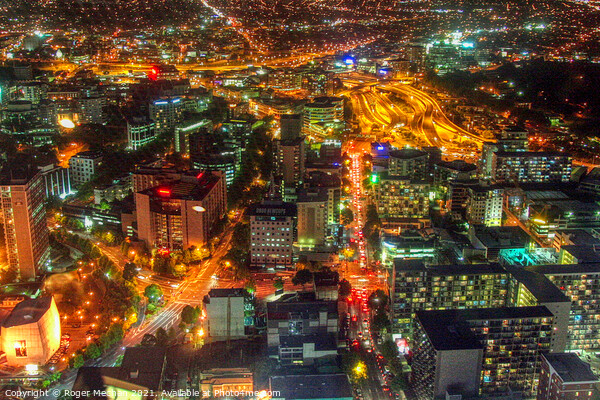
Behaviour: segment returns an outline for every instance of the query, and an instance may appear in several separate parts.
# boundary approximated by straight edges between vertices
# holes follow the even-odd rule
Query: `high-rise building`
[[[106,122],[106,115],[104,111],[105,102],[105,98],[101,96],[95,97],[86,97],[78,99],[79,107],[79,120],[81,123],[98,124],[102,124]]]
[[[49,238],[44,202],[45,198],[45,187],[42,172],[30,165],[13,165],[8,166],[3,172],[0,183],[1,215],[4,231],[4,237],[9,268],[16,269],[20,280],[34,280],[39,273],[46,271],[50,255]]]
[[[128,148],[136,150],[143,146],[152,142],[157,138],[156,126],[155,122],[143,117],[136,118],[127,119],[127,126]]]
[[[536,400],[590,400],[596,398],[597,386],[599,382],[598,378],[592,371],[589,364],[581,360],[577,354],[573,353],[547,353],[542,355],[542,362],[537,395]]]
[[[326,191],[317,189],[313,190],[308,189],[299,191],[297,199],[297,243],[302,248],[311,248],[323,244],[327,235],[327,226],[328,196]]]
[[[38,167],[42,174],[45,186],[45,197],[56,196],[63,198],[72,193],[71,186],[69,169],[61,167],[52,163],[47,165]]]
[[[425,218],[429,216],[429,184],[423,181],[415,181],[402,177],[395,177],[383,172],[378,178],[379,182],[376,186],[375,194],[377,207],[380,217],[385,218]]]
[[[469,388],[473,387],[472,378],[480,367],[479,394],[504,394],[510,391],[523,393],[524,398],[535,396],[542,359],[542,354],[549,351],[553,330],[553,314],[544,306],[533,307],[508,307],[460,310],[420,311],[416,313],[415,328],[417,341],[413,346],[412,382],[419,399],[430,400],[441,389],[434,384],[441,381],[446,388],[453,387],[460,395],[460,383],[465,380],[462,371],[469,371]],[[457,357],[448,357],[444,364],[436,363],[438,355],[437,351],[452,343],[461,343],[465,337],[463,349],[480,349],[483,345],[483,356],[478,358],[478,352],[462,353],[469,358]],[[470,329],[476,340],[468,336],[466,329]],[[432,343],[431,337],[440,343]],[[436,368],[440,364],[444,369]],[[444,371],[445,376],[438,376]]]
[[[280,122],[281,134],[280,136],[282,140],[293,140],[298,138],[301,136],[302,128],[303,123],[301,114],[285,114],[281,115]]]
[[[183,121],[175,127],[175,151],[184,154],[189,154],[190,148],[189,139],[191,135],[198,133],[210,133],[213,129],[212,121],[205,119],[200,120]]]
[[[299,138],[288,140],[280,140],[275,142],[275,162],[278,174],[282,177],[284,186],[289,187],[295,187],[300,185],[304,182],[305,174],[305,160],[306,154],[304,137],[297,137]]]
[[[69,159],[69,165],[71,180],[74,187],[78,187],[85,183],[90,182],[97,172],[98,168],[102,165],[103,159],[102,153],[98,151],[86,151],[78,153]]]
[[[302,77],[296,70],[288,68],[281,68],[268,72],[268,86],[281,90],[299,90],[301,87]]]
[[[187,249],[192,246],[201,247],[210,239],[210,234],[216,223],[225,213],[227,204],[224,178],[221,172],[204,172],[192,170],[182,174],[180,180],[164,183],[159,186],[144,190],[135,194],[137,211],[138,236],[150,247],[170,250],[177,249]]]
[[[497,151],[492,154],[491,169],[491,179],[496,182],[542,183],[549,182],[567,182],[571,179],[572,163],[572,157],[567,154],[559,152],[513,152]]]
[[[177,97],[171,98],[159,99],[151,102],[149,106],[149,118],[155,122],[157,134],[172,132],[175,128],[177,124],[181,122],[185,105],[181,98]]]
[[[344,102],[343,98],[337,97],[318,97],[304,106],[303,123],[303,133],[306,135],[321,135],[324,130],[328,127],[332,127],[344,120]]]
[[[413,180],[425,181],[429,180],[428,161],[428,153],[417,149],[407,148],[402,148],[404,149],[389,151],[388,168],[387,172],[391,176],[404,177]]]
[[[504,189],[497,186],[493,186],[473,185],[468,188],[468,197],[466,211],[466,219],[471,224],[479,224],[487,226],[500,226],[502,223]]]
[[[570,299],[571,303],[568,326],[566,350],[577,350],[596,351],[600,350],[600,263],[582,263],[582,264],[560,265],[550,265],[528,266],[525,270],[544,275],[562,292]]]
[[[296,235],[296,221],[297,209],[295,204],[289,203],[269,201],[265,201],[251,207],[248,211],[250,218],[251,238],[250,236],[251,248],[251,263],[256,266],[260,266],[266,268],[285,268],[293,266],[293,246]]]

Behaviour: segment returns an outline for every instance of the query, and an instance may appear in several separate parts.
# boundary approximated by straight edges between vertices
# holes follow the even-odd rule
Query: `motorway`
[[[193,268],[191,272],[179,286],[173,291],[168,302],[155,316],[148,319],[139,326],[128,331],[120,346],[115,346],[100,359],[87,361],[85,366],[113,366],[119,356],[124,353],[125,348],[134,346],[140,343],[145,334],[154,334],[159,327],[167,330],[171,327],[177,326],[180,319],[181,310],[187,305],[195,306],[201,304],[202,300],[211,288],[224,285],[229,286],[230,282],[220,282],[216,277],[220,267],[220,262],[228,250],[231,242],[235,225],[239,220],[240,216],[227,226],[222,235],[222,240],[210,259],[205,260],[198,266]],[[63,373],[63,376],[58,385],[53,386],[52,389],[65,390],[70,390],[76,378],[77,370],[68,370]],[[56,400],[51,390],[49,396],[39,397],[43,400]],[[102,251],[107,247],[101,246]],[[119,259],[124,257],[119,254]]]
[[[379,81],[374,78],[354,75],[343,79],[344,84],[351,88],[341,93],[349,95],[358,119],[359,125],[363,131],[370,132],[375,135],[377,140],[388,140],[400,147],[407,145],[418,147],[431,146],[441,148],[444,154],[460,158],[474,158],[478,150],[487,139],[460,127],[450,120],[434,97],[410,85],[394,80]]]

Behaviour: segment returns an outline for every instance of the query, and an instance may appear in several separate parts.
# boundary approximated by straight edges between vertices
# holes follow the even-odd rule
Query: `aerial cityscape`
[[[0,0],[0,400],[600,400],[600,0]]]

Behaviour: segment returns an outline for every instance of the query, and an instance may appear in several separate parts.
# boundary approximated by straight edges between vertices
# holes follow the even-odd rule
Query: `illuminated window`
[[[21,341],[17,341],[14,343],[15,353],[16,357],[27,357],[27,352],[26,341],[24,340],[19,340]]]

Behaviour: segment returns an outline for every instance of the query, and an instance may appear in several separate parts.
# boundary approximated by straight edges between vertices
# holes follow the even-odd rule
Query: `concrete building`
[[[447,185],[448,182],[455,181],[463,182],[472,180],[477,177],[477,169],[476,165],[468,163],[462,160],[455,160],[451,161],[439,161],[434,166],[434,185]]]
[[[298,195],[296,204],[297,206],[297,243],[300,248],[311,248],[324,244],[327,235],[328,217],[328,196],[325,190],[302,190]]]
[[[0,337],[3,351],[6,355],[7,363],[12,366],[21,366],[32,365],[44,366],[59,348],[61,339],[60,315],[52,296],[33,299],[26,299],[17,304],[7,317],[1,322]]]
[[[208,324],[208,337],[212,340],[218,340],[239,339],[245,337],[245,307],[247,292],[243,289],[211,289],[205,298],[204,303]]]
[[[419,313],[415,324],[416,340],[414,344],[412,369],[413,389],[419,400],[443,399],[458,388],[463,396],[477,396],[479,392],[483,359],[483,344],[479,342],[465,321],[458,321],[444,325],[443,329],[439,329],[438,322],[431,318],[425,313]],[[458,364],[461,363],[460,374],[456,373]]]
[[[46,271],[48,266],[50,255],[49,237],[44,204],[45,198],[45,187],[42,172],[30,165],[18,165],[14,164],[8,166],[3,170],[0,182],[1,215],[8,266],[17,271],[20,280],[34,280],[39,273]]]
[[[196,120],[184,121],[178,124],[175,128],[175,151],[184,154],[189,154],[190,150],[190,145],[189,141],[190,135],[198,133],[209,133],[213,131],[213,126],[212,121],[205,119],[200,120]]]
[[[542,355],[542,362],[537,395],[536,400],[590,400],[596,398],[596,387],[599,381],[595,374],[591,370],[590,365],[582,361],[576,353],[548,353]]]
[[[226,210],[226,191],[224,179],[220,172],[187,171],[179,180],[141,191],[135,194],[137,211],[138,237],[146,243],[150,248],[179,249],[187,249],[192,246],[201,247],[210,239],[211,232],[216,222],[221,219]]]
[[[112,398],[143,400],[151,400],[156,398],[155,393],[161,393],[167,384],[168,370],[173,371],[173,365],[168,363],[168,349],[161,347],[153,347],[143,346],[139,347],[127,347],[120,367],[82,367],[78,369],[72,390],[74,394],[73,399],[78,400],[107,400],[106,396],[101,393],[113,393],[117,395]]]
[[[263,202],[253,206],[247,211],[250,218],[251,235],[250,239],[251,243],[251,263],[256,266],[260,266],[266,268],[285,268],[293,266],[293,246],[296,235],[296,218],[297,212],[296,205],[291,203],[277,202]]]
[[[269,385],[270,392],[274,394],[272,400],[354,400],[353,390],[347,375],[339,374],[300,375],[270,376]]]
[[[422,333],[413,349],[413,384],[421,399],[431,399],[440,387],[463,387],[467,396],[474,386],[473,378],[480,368],[479,394],[494,395],[505,394],[510,391],[522,393],[524,397],[532,397],[536,394],[542,354],[550,350],[553,322],[554,315],[544,306],[534,307],[512,307],[458,310],[420,311],[416,313],[415,331]],[[470,329],[476,340],[470,340],[466,350],[478,350],[483,348],[483,354],[480,359],[478,351],[466,352],[447,358],[447,362],[443,364],[445,375],[439,375],[443,371],[435,369],[433,361],[437,359],[436,346],[427,344],[428,338],[435,337],[442,341],[456,340],[456,331],[463,338],[469,337],[466,329]],[[443,386],[439,385],[436,390],[435,382],[443,382]],[[468,371],[468,380],[463,372]]]
[[[280,140],[275,142],[275,165],[278,173],[283,179],[284,186],[289,187],[295,187],[303,184],[306,172],[305,167],[306,151],[304,137],[297,137],[299,138],[288,140]]]
[[[301,114],[283,114],[280,119],[280,127],[281,131],[280,138],[283,140],[293,140],[298,138],[301,136],[303,123],[302,116]]]
[[[379,178],[379,182],[376,186],[375,193],[375,199],[380,218],[423,218],[429,216],[429,184],[423,181],[412,181],[406,178],[392,176],[384,172]]]
[[[502,222],[504,192],[503,188],[496,186],[473,185],[468,188],[468,197],[466,211],[466,218],[469,223],[488,226],[501,226]]]
[[[102,153],[98,151],[86,151],[78,153],[69,159],[69,166],[72,185],[76,188],[90,181],[98,171],[98,168],[102,165],[103,159]]]
[[[155,122],[144,117],[139,117],[137,118],[131,118],[127,120],[127,126],[128,148],[134,150],[136,150],[143,146],[152,142],[157,138],[156,124]]]
[[[212,368],[212,369],[201,371],[199,375],[200,385],[200,390],[204,393],[210,393],[212,397],[221,397],[230,392],[252,393],[254,389],[252,372],[246,368]]]
[[[498,182],[540,183],[549,182],[569,182],[571,177],[572,165],[572,157],[564,153],[556,152],[515,152],[497,151],[492,154],[491,169],[491,181]]]
[[[86,97],[78,99],[79,107],[79,123],[98,124],[104,124],[106,121],[106,115],[104,111],[105,103],[105,98],[101,96],[95,97]]]
[[[155,127],[157,134],[160,134],[174,131],[177,124],[181,122],[185,105],[181,98],[177,97],[172,98],[160,99],[151,102],[149,106],[149,118],[156,123],[156,127]]]
[[[389,152],[388,165],[387,171],[390,176],[394,176],[407,178],[411,180],[424,181],[429,180],[429,172],[428,168],[429,160],[429,156],[427,152],[416,149],[408,148],[404,148],[400,150],[394,150]]]
[[[332,126],[344,120],[344,99],[339,97],[317,97],[311,102],[304,105],[303,122],[303,127],[302,132],[306,135],[320,135],[323,130],[320,126]]]
[[[278,299],[267,303],[267,342],[269,356],[277,359],[282,365],[305,364],[312,364],[319,359],[335,359],[337,352],[338,319],[337,302],[316,300],[314,292],[301,293],[285,294]]]
[[[63,198],[72,193],[70,177],[70,170],[51,163],[47,165],[37,167],[41,172],[44,181],[46,197],[55,196]]]

